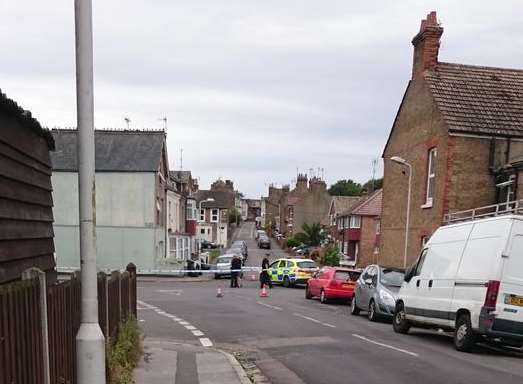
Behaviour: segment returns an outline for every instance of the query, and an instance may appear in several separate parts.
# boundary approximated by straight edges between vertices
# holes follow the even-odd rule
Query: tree
[[[239,225],[239,224],[241,220],[241,214],[237,208],[233,207],[234,208],[230,208],[227,213],[229,225],[235,223]]]
[[[351,179],[345,180],[339,180],[335,183],[328,189],[329,194],[333,196],[359,196],[362,191],[362,185],[356,182]]]
[[[338,266],[340,261],[339,252],[336,246],[331,246],[326,249],[320,259],[320,263],[325,266]]]
[[[294,235],[294,239],[300,242],[310,246],[319,246],[325,238],[325,234],[319,223],[314,223],[310,225],[305,222],[302,226],[302,231]]]
[[[370,193],[383,187],[383,177],[381,178],[376,179],[375,178],[374,183],[372,179],[368,180],[367,182],[363,184],[362,189],[368,191],[366,192]]]

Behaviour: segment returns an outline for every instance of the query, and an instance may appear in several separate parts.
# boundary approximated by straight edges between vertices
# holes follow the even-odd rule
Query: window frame
[[[200,220],[198,221],[202,222],[205,222],[205,208],[201,208],[199,214],[199,218]]]
[[[437,147],[433,147],[429,149],[427,157],[426,182],[425,202],[422,207],[425,208],[429,208],[433,206],[435,191],[436,170],[437,154]],[[432,189],[431,186],[431,181],[432,183]]]
[[[214,223],[215,223],[219,222],[220,212],[221,211],[217,208],[212,208],[214,209],[211,209],[210,221]],[[216,212],[216,213],[213,212],[217,211]]]
[[[349,228],[354,229],[360,229],[361,227],[361,216],[359,215],[351,215],[350,217],[349,224]],[[357,226],[356,223],[356,218],[357,220]]]

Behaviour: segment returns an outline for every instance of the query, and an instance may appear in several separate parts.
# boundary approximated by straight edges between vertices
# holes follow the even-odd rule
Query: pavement
[[[230,354],[216,349],[189,344],[179,343],[167,340],[148,337],[144,341],[144,355],[138,367],[134,372],[134,379],[136,384],[163,384],[167,383],[186,384],[250,384],[251,382],[239,362]]]
[[[414,329],[407,335],[394,334],[390,322],[370,322],[363,316],[350,316],[348,304],[322,304],[315,300],[305,300],[304,289],[276,287],[270,291],[270,297],[261,299],[258,282],[245,279],[243,289],[230,289],[228,280],[211,280],[195,282],[163,281],[139,282],[138,291],[140,302],[139,319],[146,337],[204,348],[221,350],[235,356],[254,383],[294,384],[306,383],[317,384],[377,383],[398,384],[423,382],[423,384],[514,383],[523,382],[523,353],[488,345],[479,346],[474,353],[460,353],[453,348],[451,335],[444,333]],[[252,223],[245,223],[237,236],[247,240],[249,247],[248,265],[259,266],[265,250],[258,250],[252,236],[254,228]],[[271,260],[285,255],[282,251],[273,246]],[[222,288],[224,296],[217,299],[215,291]]]

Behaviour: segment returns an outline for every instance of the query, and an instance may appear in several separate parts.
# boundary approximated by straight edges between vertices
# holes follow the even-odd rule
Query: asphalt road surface
[[[150,279],[139,283],[139,299],[144,303],[138,314],[146,336],[169,339],[198,344],[210,344],[241,355],[254,363],[271,382],[276,384],[299,383],[321,384],[374,383],[421,383],[425,384],[438,383],[523,383],[523,353],[491,346],[480,346],[474,354],[460,353],[454,349],[450,335],[431,331],[413,330],[407,335],[395,335],[389,322],[370,323],[365,316],[351,317],[348,304],[321,304],[316,300],[305,300],[303,288],[274,287],[267,298],[259,298],[259,282],[244,280],[242,289],[230,289],[228,279],[191,282],[181,279]],[[254,230],[253,223],[245,223],[238,234],[238,238],[246,240],[249,246],[248,265],[260,266],[265,250],[258,250],[253,236]],[[271,260],[283,255],[273,245]],[[151,310],[148,305],[159,308],[169,316],[158,315],[158,310]],[[224,296],[217,299],[216,294],[218,286],[223,290]]]

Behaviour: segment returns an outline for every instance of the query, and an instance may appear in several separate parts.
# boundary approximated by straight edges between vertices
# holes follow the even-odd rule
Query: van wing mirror
[[[408,267],[406,271],[405,270],[404,280],[406,283],[410,282],[413,277],[415,272],[416,264],[415,265]]]

